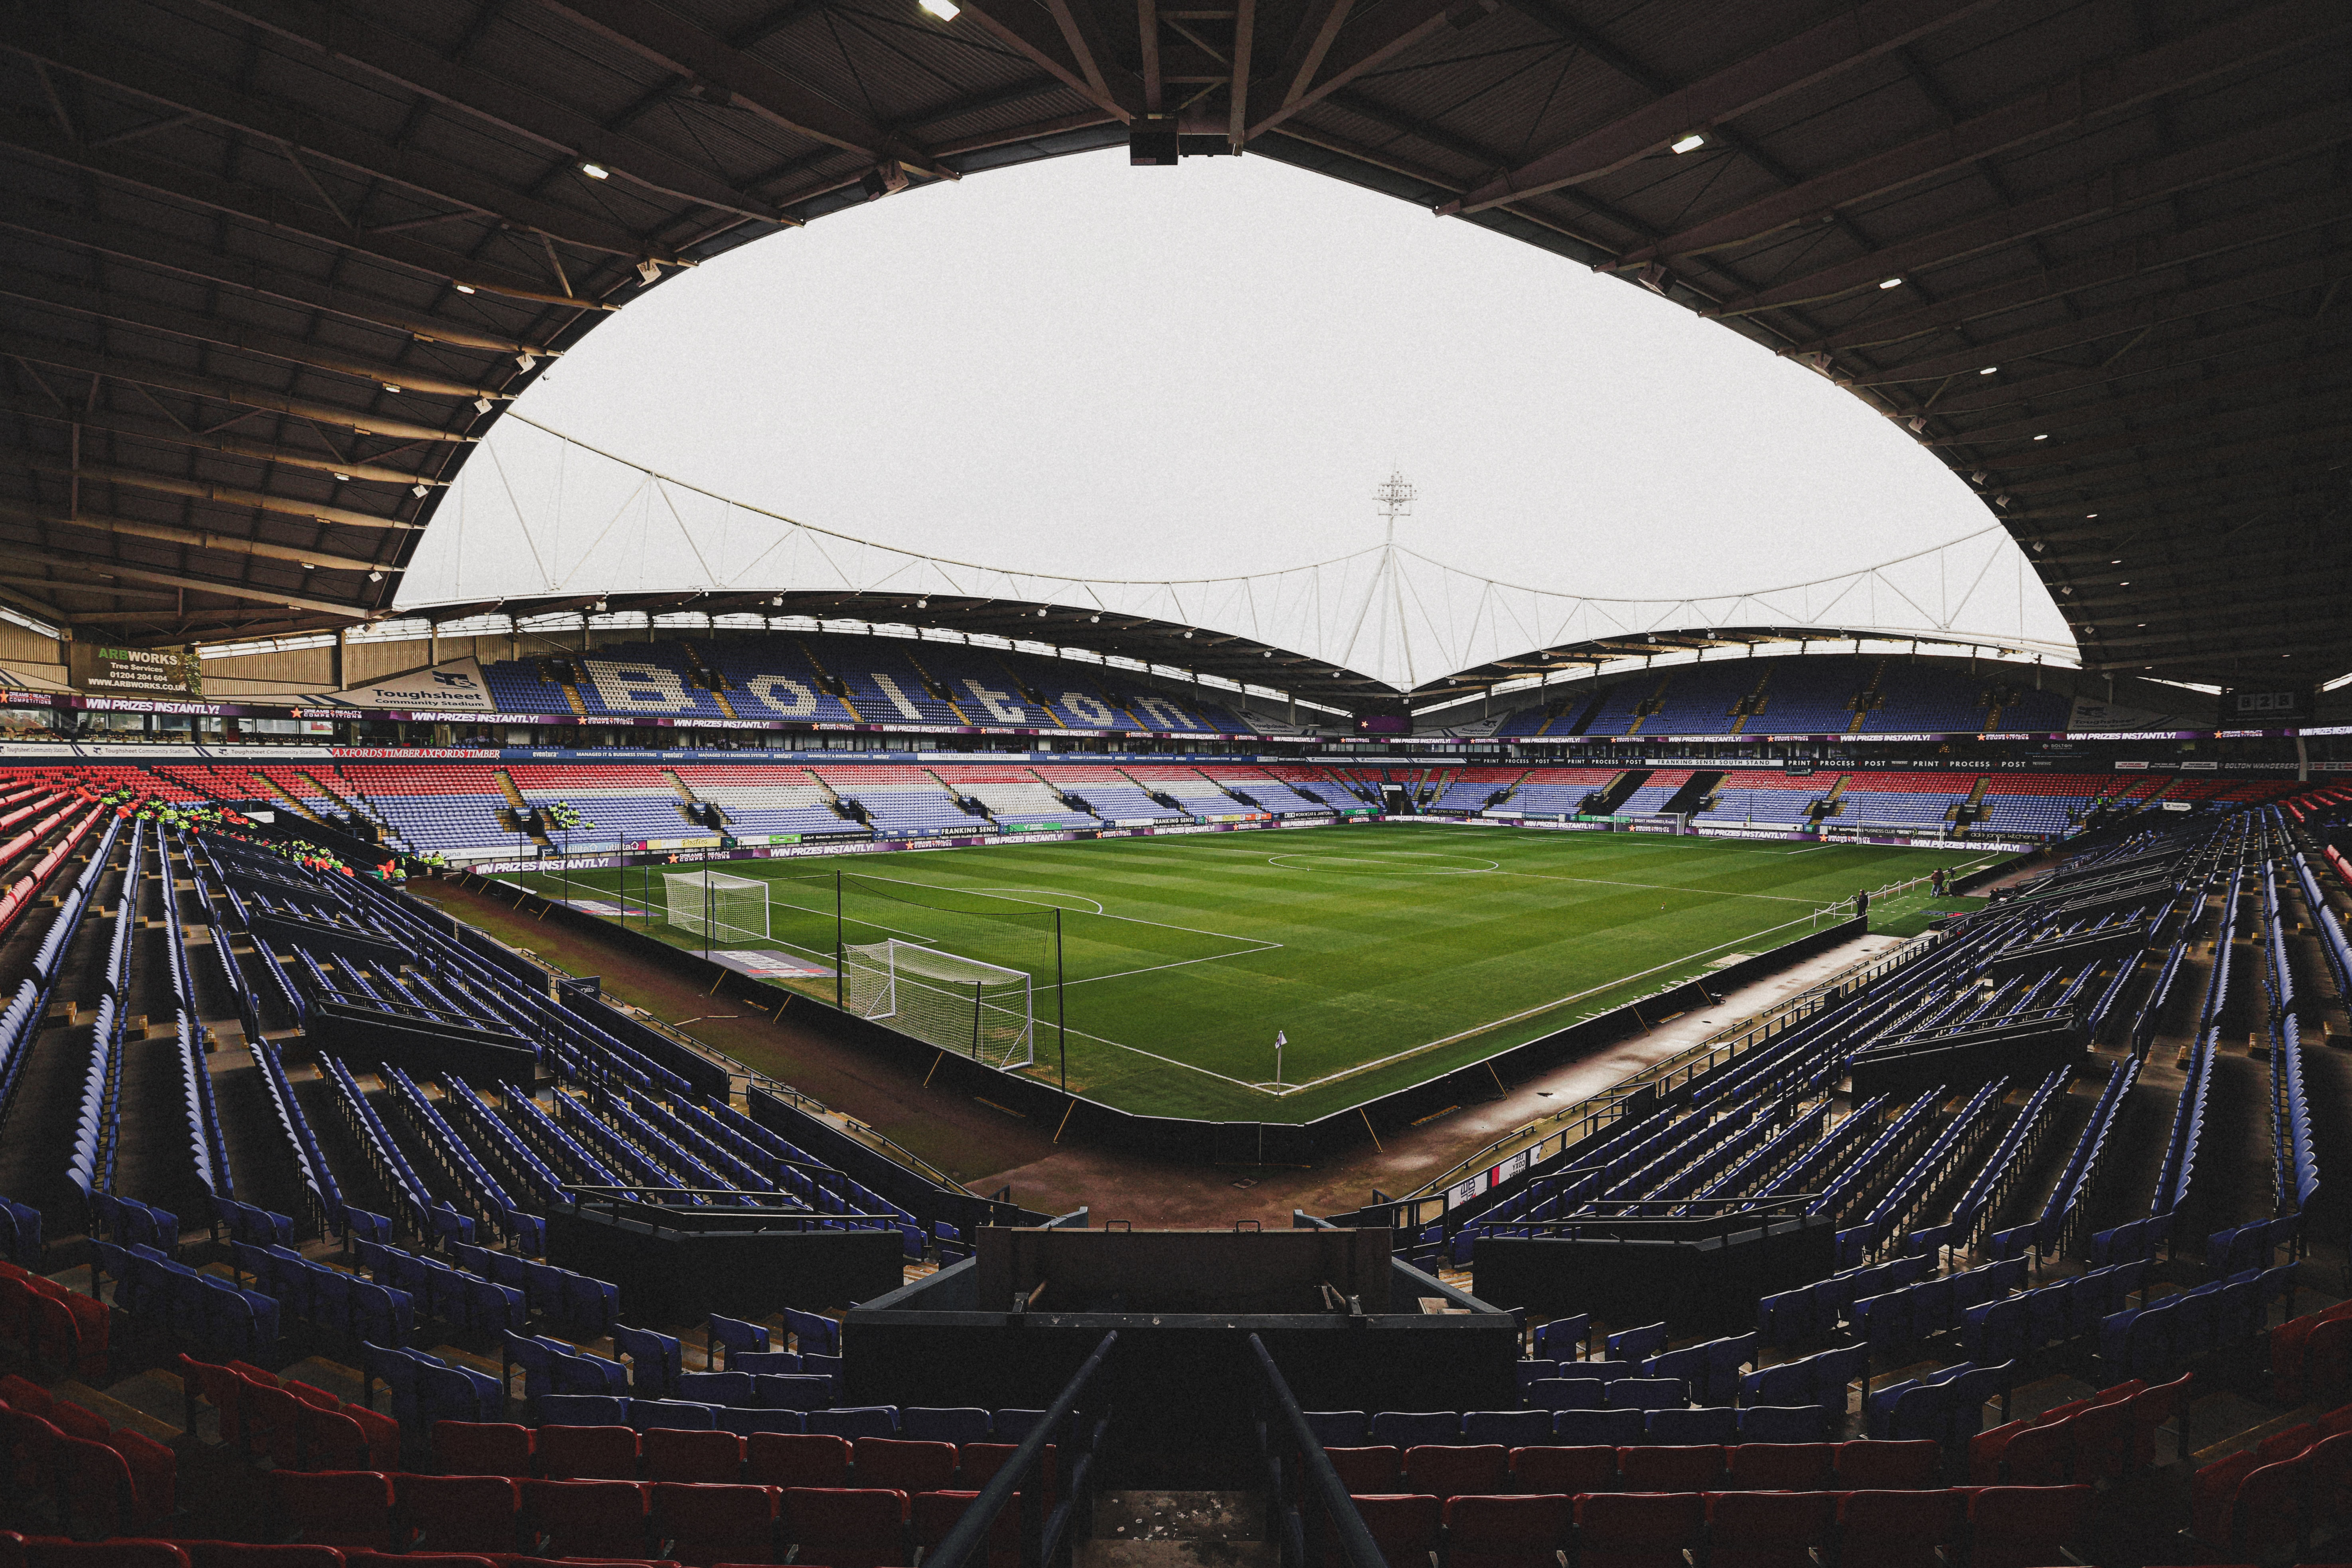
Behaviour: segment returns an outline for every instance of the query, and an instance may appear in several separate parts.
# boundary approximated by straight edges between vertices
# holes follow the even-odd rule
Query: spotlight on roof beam
[[[472,285],[459,282],[453,285],[457,292],[469,295],[473,294],[477,291]]]
[[[420,482],[412,486],[413,494],[421,499],[429,493],[429,486]]]
[[[1191,629],[1184,632],[1183,636],[1186,640],[1191,640],[1194,635]]]
[[[1979,372],[1979,375],[1990,375],[1997,373],[1999,366],[1985,366]]]
[[[950,0],[920,0],[920,8],[943,21],[952,21],[960,13],[960,7]]]
[[[373,582],[379,582],[383,580],[383,574],[379,569],[368,573],[368,581]]]
[[[383,389],[388,393],[396,394],[401,393],[402,389],[398,384],[390,383],[383,383]]]
[[[1706,139],[1703,132],[1692,132],[1671,144],[1671,151],[1677,154],[1686,153],[1706,145]]]
[[[2032,438],[2035,442],[2044,441],[2049,438],[2048,433],[2036,434]]]
[[[928,599],[927,598],[919,598],[917,602],[917,608],[926,608],[928,605]]]
[[[519,367],[527,374],[534,369],[537,362],[533,355],[527,351],[517,353],[516,357]]]
[[[1893,277],[1881,280],[1878,286],[1881,290],[1891,289],[1901,286],[1905,280],[1900,277]]]
[[[491,400],[486,396],[478,396],[475,401],[475,405],[478,413],[486,414],[491,411],[492,405]]]
[[[348,473],[337,472],[332,475],[334,479],[339,482],[351,482],[351,477]]]
[[[1099,613],[1089,616],[1090,623],[1099,623],[1100,619]]]
[[[659,265],[656,261],[649,258],[640,260],[636,268],[644,283],[647,285],[657,283],[661,276]]]
[[[579,166],[580,173],[591,179],[601,181],[610,178],[610,171],[601,164],[592,162],[583,162]]]

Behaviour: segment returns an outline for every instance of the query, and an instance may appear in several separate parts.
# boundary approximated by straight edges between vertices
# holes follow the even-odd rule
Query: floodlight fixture
[[[583,162],[579,166],[579,172],[590,179],[601,181],[610,178],[610,171],[601,164],[592,162]]]
[[[1979,375],[1990,375],[1997,373],[1999,366],[1995,365],[1990,365],[1982,368],[1979,371]]]
[[[1703,132],[1694,132],[1686,134],[1671,144],[1671,151],[1677,154],[1688,153],[1706,145],[1706,139]]]
[[[1902,285],[1904,279],[1898,276],[1883,279],[1878,285],[1879,289],[1883,290],[1895,289]]]
[[[961,8],[950,0],[920,0],[920,8],[943,21],[953,21],[960,13]]]

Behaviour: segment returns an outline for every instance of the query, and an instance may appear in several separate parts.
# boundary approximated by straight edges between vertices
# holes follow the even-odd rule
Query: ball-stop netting
[[[930,1044],[1010,1071],[1034,1061],[1031,974],[895,938],[845,947],[843,971],[846,1010]]]

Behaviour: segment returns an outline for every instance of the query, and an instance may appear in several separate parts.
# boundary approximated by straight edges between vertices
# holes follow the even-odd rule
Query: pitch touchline
[[[1676,959],[1471,1028],[1457,1034],[1420,1045],[1376,1060],[1361,1063],[1314,1080],[1273,1090],[1261,1090],[1277,1097],[1328,1084],[1498,1028],[1679,965],[1699,956],[1806,921],[1793,919],[1705,949],[1684,954]]]

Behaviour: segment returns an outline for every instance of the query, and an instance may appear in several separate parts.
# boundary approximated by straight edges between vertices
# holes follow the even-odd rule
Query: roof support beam
[[[143,153],[79,147],[45,124],[0,116],[0,145],[165,198],[194,205],[265,226],[297,234],[458,286],[538,302],[593,310],[616,309],[606,302],[547,292],[540,278],[391,234],[367,235],[331,219],[313,205],[293,203],[281,193],[225,180],[192,167]]]
[[[2335,0],[2287,0],[2108,64],[2084,70],[1969,120],[1709,217],[1627,255],[1619,264],[1623,269],[1755,242],[1786,229],[1829,221],[1838,209],[1875,199],[2044,137],[2074,130],[2087,120],[2128,109],[2290,50],[2306,47],[2352,25]]]
[[[2352,370],[2352,347],[2293,358],[2219,375],[2178,378],[2143,392],[2070,405],[1991,425],[1966,428],[1927,443],[1937,447],[1979,447],[1992,443],[2032,439],[2035,435],[2114,420],[2151,410],[2195,407],[2232,394],[2263,392],[2311,376]],[[1911,417],[1896,413],[1889,418]]]
[[[1014,50],[1125,124],[1145,111],[1142,83],[1101,57],[1089,54],[1083,59],[1074,49],[1059,16],[1030,0],[974,0],[961,8],[1001,43]]]
[[[2195,228],[2148,237],[2046,271],[2037,268],[2011,280],[1882,321],[1868,319],[1853,326],[1780,351],[1787,355],[1878,348],[1986,319],[2083,289],[2100,287],[2333,226],[2352,216],[2352,189],[2324,191],[2276,208],[2235,214]]]
[[[69,528],[145,538],[200,549],[285,561],[301,565],[362,572],[386,570],[383,563],[242,537],[141,521],[113,514],[85,511],[74,515],[0,500],[0,518],[52,528]]]
[[[326,346],[238,324],[230,317],[184,310],[121,292],[85,288],[21,269],[0,270],[0,296],[29,300],[131,327],[146,329],[223,348],[236,349],[320,371],[353,377],[383,388],[460,397],[502,400],[510,395],[493,387],[454,380],[425,368],[335,352]]]
[[[2352,255],[2338,255],[2253,271],[2200,287],[2165,291],[2130,304],[2067,321],[2039,327],[1951,352],[1930,355],[1850,378],[1838,377],[1841,385],[1867,387],[1901,384],[1951,375],[1974,374],[1985,364],[2002,364],[2020,358],[2065,351],[2212,311],[2318,289],[2352,275]]]
[[[1939,397],[1931,414],[1946,420],[1975,412],[2004,412],[2037,405],[2069,394],[2092,391],[2114,382],[2178,372],[2228,355],[2280,345],[2297,346],[2325,331],[2311,320],[2282,316],[2249,325],[2233,325],[2217,332],[2200,331],[2198,322],[2169,323],[2151,331],[2127,356],[2106,356],[2092,365],[2072,365],[2060,362],[2028,361],[2003,364],[2000,378]],[[1895,410],[1892,417],[1909,418],[1918,410]],[[2340,331],[2352,335],[2352,316],[2347,316]]]
[[[46,453],[17,451],[10,454],[20,467],[56,477],[100,481],[193,500],[260,510],[329,525],[391,531],[413,531],[421,525],[410,521],[197,479],[184,479],[137,470],[85,462],[79,467],[58,461]]]
[[[1862,4],[1782,42],[1521,164],[1438,209],[1439,216],[1459,216],[1601,177],[1664,150],[1676,139],[1727,121],[1925,37],[1990,5],[1994,0],[1863,0]]]
[[[2315,488],[2309,477],[2217,475],[2205,478],[2176,480],[2128,492],[2102,492],[2096,501],[2073,499],[2013,509],[2003,515],[2003,521],[2028,540],[2053,541],[2070,538],[2119,538],[2154,529],[2197,529],[2210,509],[2184,507],[2168,513],[2129,509],[2166,503],[2193,503],[2209,489],[2221,492],[2221,500],[2212,510],[2236,502],[2296,496]],[[2039,519],[2067,520],[2065,527],[2026,527]]]
[[[0,331],[0,350],[44,363],[85,374],[319,422],[363,435],[379,435],[414,440],[468,444],[475,437],[354,409],[288,397],[240,383],[195,374],[13,332]]]
[[[621,132],[608,131],[593,119],[506,80],[445,58],[431,47],[320,0],[196,0],[219,13],[236,17],[280,39],[360,68],[425,99],[467,113],[495,129],[570,158],[598,163],[619,178],[663,195],[770,223],[798,224],[772,202],[736,187],[706,169]]]
[[[1231,151],[1238,155],[1245,140],[1255,42],[1256,0],[1236,0],[1234,44],[1229,97],[1228,139]]]
[[[121,37],[69,36],[60,26],[37,27],[11,41],[18,52],[171,108],[194,113],[287,148],[298,148],[422,195],[572,245],[635,260],[647,258],[686,266],[675,254],[614,221],[500,184],[462,165],[412,145],[396,144],[331,119],[238,90],[136,47]]]
[[[326,454],[225,435],[197,435],[164,421],[142,418],[109,410],[74,409],[35,398],[0,393],[0,412],[50,421],[121,437],[248,460],[349,477],[352,479],[410,486],[420,483],[437,487],[447,482],[434,476],[359,461],[349,461]]]
[[[2196,450],[2183,451],[2171,449],[2125,460],[2129,477],[2223,463],[2234,458],[2290,448],[2336,444],[2352,437],[2352,423],[2338,422]],[[2095,482],[2077,475],[2054,475],[2004,483],[2005,489],[2024,494],[2054,489],[2082,490]],[[2231,477],[2242,481],[2244,475],[2235,475]]]
[[[347,605],[341,605],[250,584],[220,581],[129,564],[111,558],[38,548],[29,543],[8,542],[3,546],[14,560],[37,562],[106,574],[126,582],[189,590],[248,600],[329,616],[346,621],[373,620],[377,612]]]
[[[2139,461],[2130,454],[2140,447],[2159,447],[2168,455],[2190,456],[2195,442],[2245,435],[2245,427],[2274,432],[2282,422],[2282,409],[2276,404],[2223,413],[2201,413],[2137,427],[2069,439],[2062,437],[1982,459],[1985,470],[2002,477],[2004,481],[2054,467],[2093,468]]]
[[[2100,174],[2015,204],[2001,204],[1977,216],[1822,267],[1742,297],[1731,299],[1705,314],[1731,316],[1839,298],[1923,267],[1946,264],[2063,227],[2161,200],[2201,185],[2244,176],[2269,164],[2292,160],[2352,138],[2352,105],[2338,102],[2180,152],[2102,171]]]
[[[21,207],[0,207],[0,226],[48,237],[106,256],[247,290],[290,304],[322,310],[370,326],[394,328],[419,341],[492,353],[554,358],[562,353],[486,325],[475,325],[427,313],[343,287],[331,286],[119,220],[100,224],[68,214]]]
[[[539,0],[545,8],[674,73],[724,91],[732,103],[787,131],[876,160],[896,160],[935,178],[957,178],[917,144],[893,133],[672,13],[629,0]]]
[[[1383,0],[1369,18],[1359,20],[1352,29],[1338,24],[1335,38],[1327,46],[1319,70],[1301,87],[1295,79],[1290,95],[1248,127],[1246,139],[1253,140],[1381,66],[1447,25],[1453,0]],[[1469,26],[1487,13],[1474,0],[1461,10],[1462,25]],[[1339,23],[1354,19],[1352,12]]]
[[[172,590],[127,588],[118,584],[0,574],[0,584],[50,591],[91,594],[131,599],[152,598],[176,603],[179,594]],[[57,610],[53,612],[78,621],[92,619],[89,614]],[[142,616],[152,612],[134,612]]]

